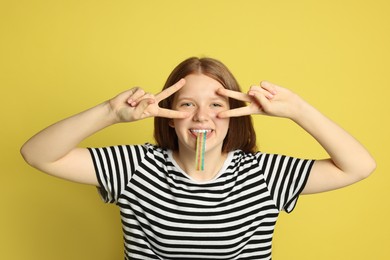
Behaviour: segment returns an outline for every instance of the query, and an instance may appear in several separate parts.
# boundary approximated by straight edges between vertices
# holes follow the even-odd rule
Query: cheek
[[[211,108],[213,109],[209,109],[207,113],[208,113],[209,116],[215,120],[228,120],[228,118],[222,119],[223,118],[218,118],[218,114],[225,111],[229,110],[230,109],[222,108]]]
[[[221,119],[220,118],[216,118],[216,120],[215,121],[218,126],[223,129],[226,129],[226,133],[229,127],[230,120],[229,118],[225,118]]]
[[[182,126],[186,126],[190,120],[189,118],[184,118],[186,119],[171,119],[169,122],[169,126],[173,128],[181,128]]]

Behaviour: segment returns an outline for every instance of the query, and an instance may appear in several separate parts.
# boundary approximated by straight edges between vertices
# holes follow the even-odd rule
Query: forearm
[[[22,155],[28,163],[36,167],[40,168],[39,165],[51,163],[60,159],[77,147],[79,143],[89,136],[110,125],[115,123],[115,118],[112,114],[108,102],[105,102],[85,111],[58,122],[46,128],[35,135],[24,144],[21,150]]]
[[[305,130],[314,137],[325,150],[326,150],[335,166],[339,168],[343,173],[352,174],[358,179],[367,177],[376,167],[374,160],[366,149],[356,139],[330,119],[325,116],[312,106],[302,100],[295,115],[291,119],[301,126]]]
[[[220,118],[253,114],[261,114],[291,119],[299,125],[307,132],[313,136],[331,157],[323,160],[316,160],[311,170],[310,175],[303,193],[314,193],[332,190],[349,185],[363,179],[373,172],[376,166],[376,163],[367,150],[353,137],[339,126],[293,92],[287,89],[268,82],[261,82],[261,86],[252,86],[247,95],[231,91],[219,91],[220,94],[250,103],[244,107],[221,112],[219,115]]]

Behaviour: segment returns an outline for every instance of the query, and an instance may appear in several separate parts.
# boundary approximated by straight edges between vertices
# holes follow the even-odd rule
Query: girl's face
[[[206,148],[206,152],[217,149],[221,152],[224,138],[226,137],[229,125],[229,118],[221,119],[217,117],[218,113],[229,109],[229,102],[227,97],[221,96],[216,93],[219,88],[223,87],[219,82],[203,74],[192,74],[185,77],[186,83],[175,95],[172,107],[172,109],[189,112],[190,116],[184,119],[172,119],[170,126],[175,128],[176,133],[178,137],[179,151],[183,152],[187,151],[195,153],[197,133],[201,130],[207,130]]]

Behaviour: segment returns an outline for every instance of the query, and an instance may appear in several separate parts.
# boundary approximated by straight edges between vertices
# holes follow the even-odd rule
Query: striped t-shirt
[[[292,212],[299,195],[306,183],[313,161],[258,152],[254,154],[238,150],[230,152],[221,170],[213,180],[200,183],[192,179],[180,168],[173,158],[172,151],[159,148],[150,144],[132,146],[128,145],[99,148],[89,148],[94,164],[100,186],[99,191],[106,203],[115,203],[120,207],[125,245],[125,259],[271,259],[271,245],[276,221],[280,211]]]

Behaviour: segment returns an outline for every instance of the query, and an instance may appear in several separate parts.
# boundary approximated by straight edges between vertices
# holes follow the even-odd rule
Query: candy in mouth
[[[200,130],[197,132],[196,147],[196,155],[195,160],[196,170],[199,171],[203,171],[204,169],[204,158],[205,154],[206,138],[207,132],[212,130]]]
[[[213,131],[209,129],[190,129],[191,132],[196,133],[207,133]]]

